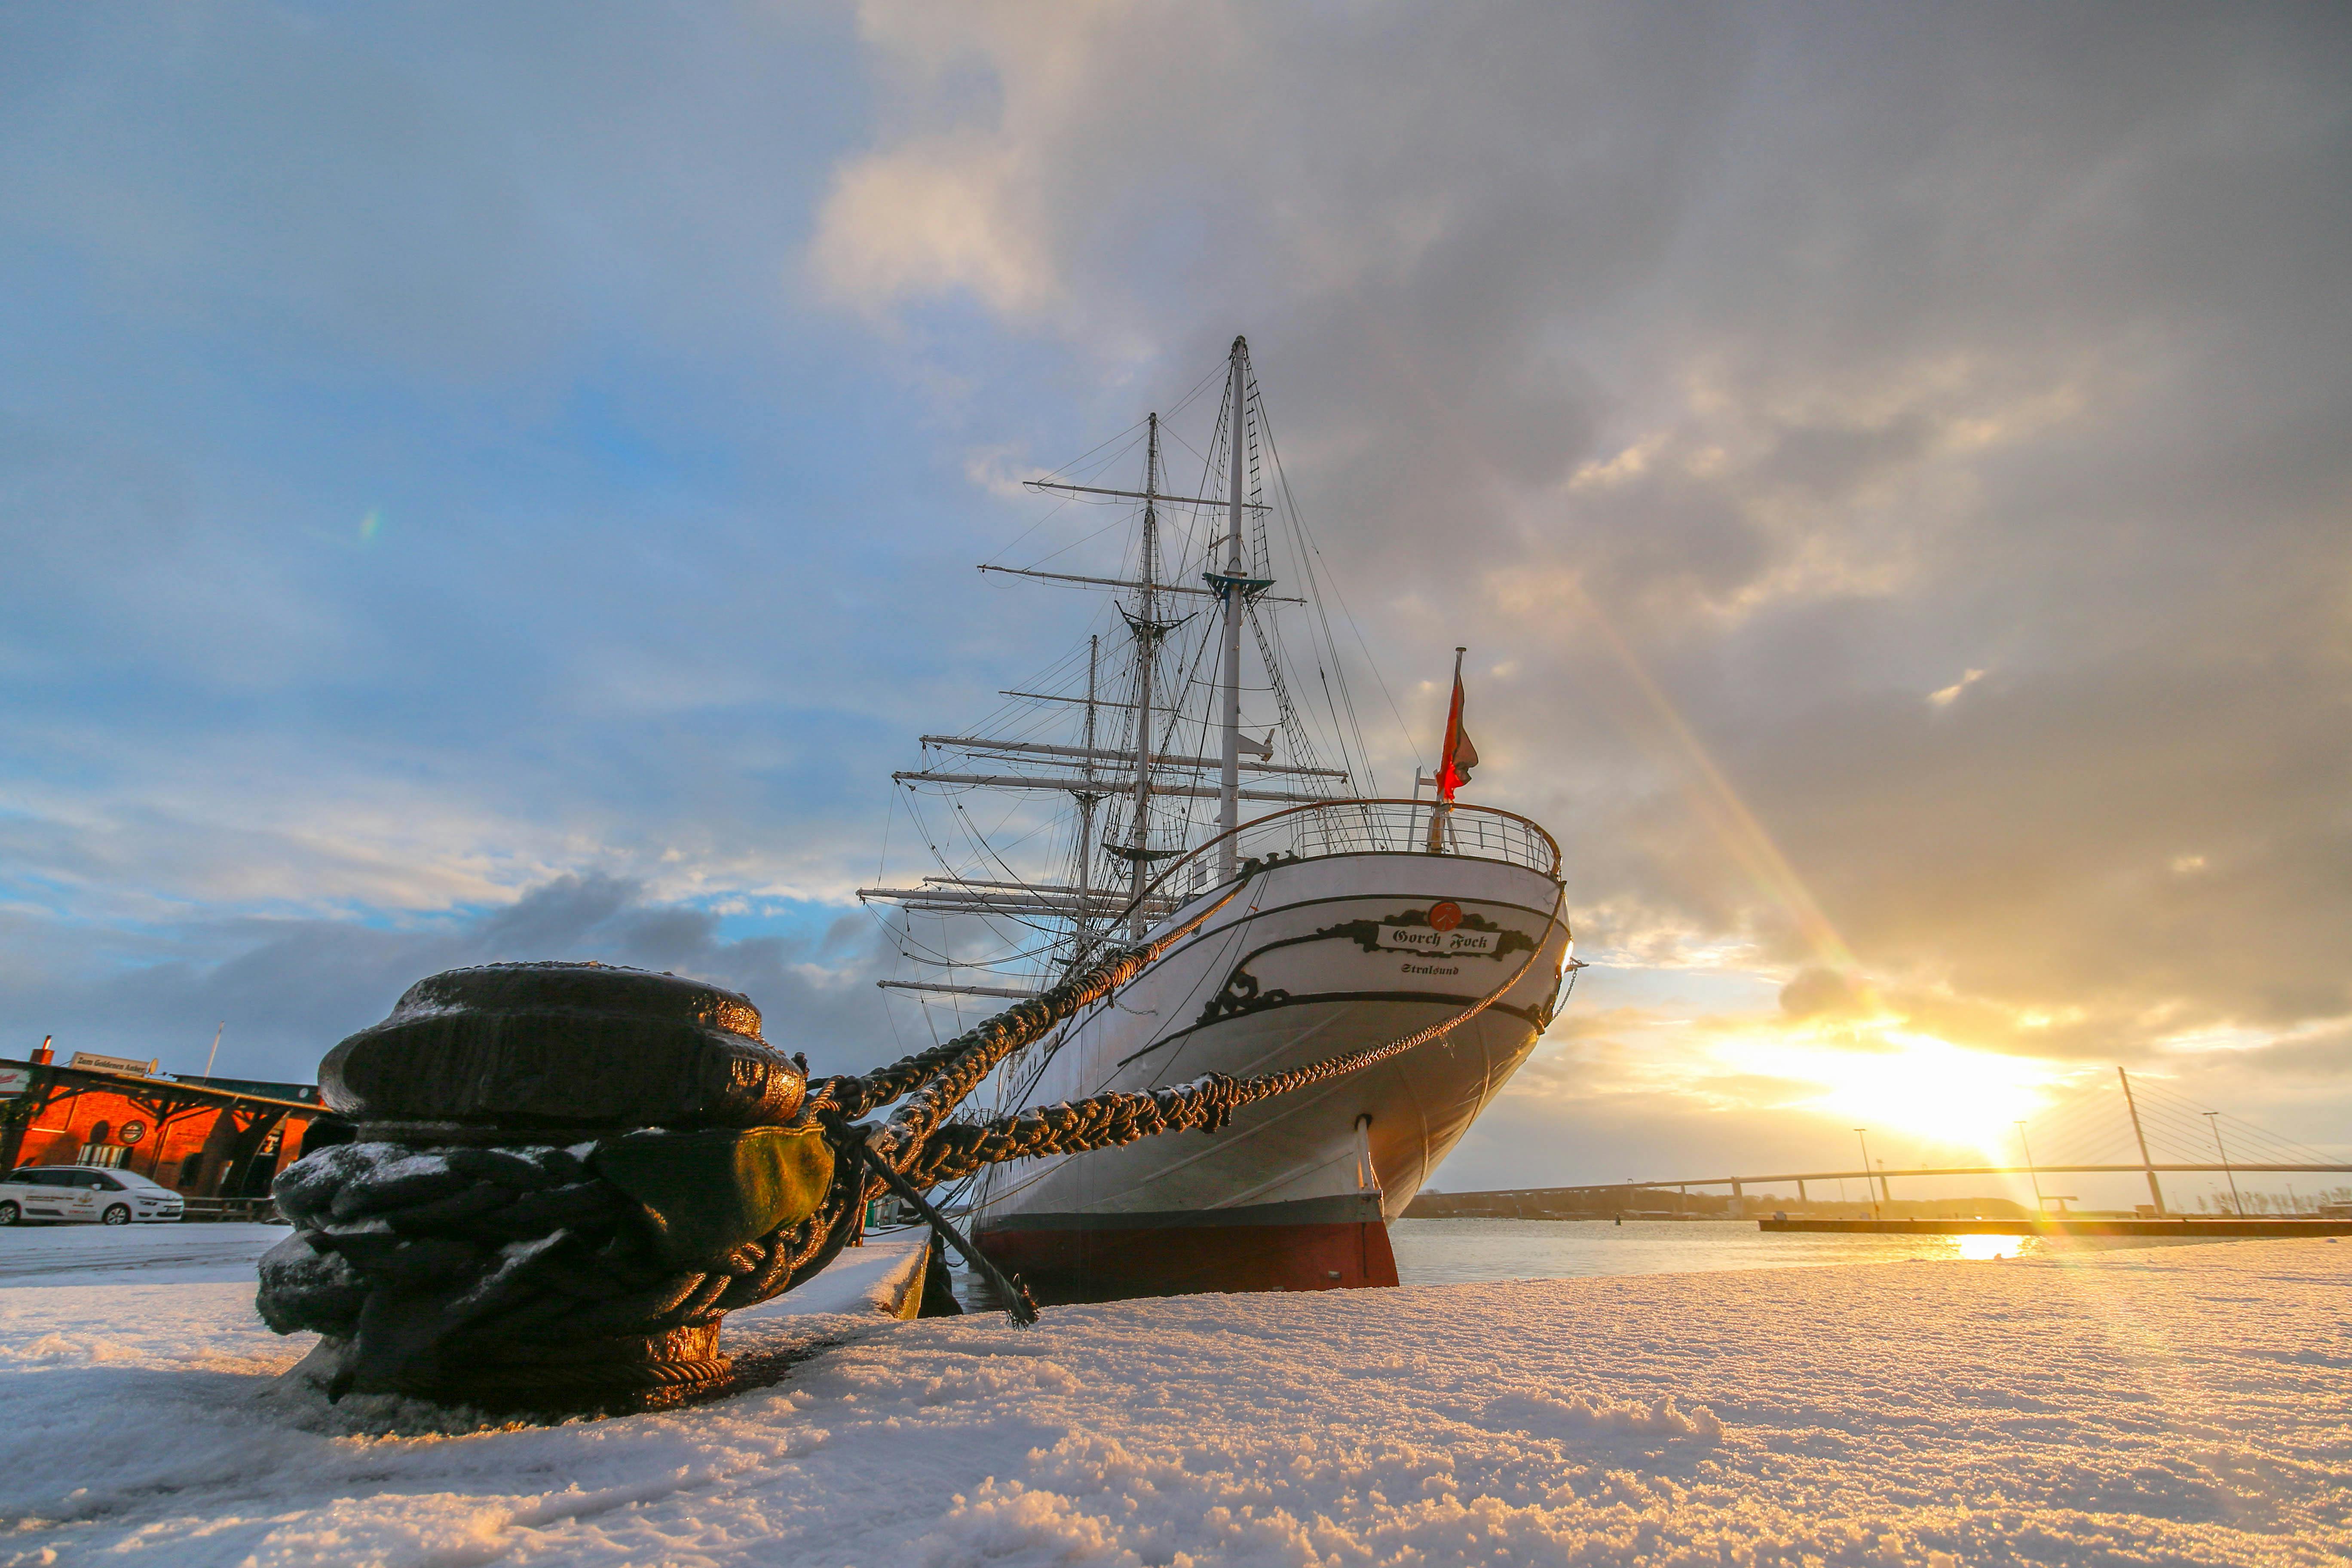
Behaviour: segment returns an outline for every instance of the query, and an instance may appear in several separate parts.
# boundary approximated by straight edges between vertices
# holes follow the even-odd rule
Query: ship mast
[[[1150,858],[1149,806],[1154,667],[1159,641],[1163,630],[1157,615],[1157,496],[1159,453],[1158,416],[1156,411],[1148,416],[1147,466],[1141,547],[1140,617],[1129,616],[1138,658],[1136,744],[1133,816],[1128,848],[1131,879],[1130,897],[1138,901],[1131,930],[1139,939],[1145,922],[1139,900]]]
[[[1307,604],[1268,593],[1275,582],[1244,530],[1244,515],[1272,510],[1248,496],[1256,478],[1250,405],[1254,393],[1245,337],[1232,341],[1219,434],[1227,443],[1226,485],[1168,486],[1157,413],[1147,416],[1146,469],[1139,490],[1036,478],[1026,488],[1057,496],[1141,503],[1140,554],[1134,574],[1108,576],[985,563],[981,570],[1126,594],[1113,602],[1134,643],[1128,691],[1105,692],[1100,636],[1089,637],[1084,693],[1005,690],[1008,699],[1081,706],[1084,726],[1076,746],[1029,735],[924,734],[921,745],[962,754],[966,764],[893,772],[892,782],[907,785],[1063,793],[1076,805],[1075,875],[1065,880],[1030,880],[984,846],[981,862],[924,874],[917,886],[859,888],[857,897],[932,915],[1068,922],[1054,962],[1079,963],[1119,924],[1139,937],[1184,900],[1178,889],[1150,889],[1152,867],[1183,854],[1190,816],[1171,802],[1214,801],[1220,846],[1213,870],[1221,885],[1238,876],[1241,804],[1297,805],[1326,801],[1352,784],[1349,769],[1319,765],[1300,736],[1297,761],[1276,763],[1273,743],[1242,734],[1243,622],[1255,624],[1258,604]],[[1197,584],[1165,578],[1160,507],[1178,506],[1211,523]],[[1159,658],[1170,636],[1190,622],[1185,598],[1215,597],[1222,618],[1204,626],[1173,689],[1160,681]],[[1187,711],[1216,730],[1220,744],[1158,751]],[[878,983],[893,990],[992,995],[1028,994],[999,986],[894,980]],[[1132,736],[1103,734],[1098,724],[1106,709],[1134,716]],[[1268,652],[1265,674],[1286,717],[1281,673]],[[1108,862],[1127,862],[1123,879]],[[954,959],[922,959],[953,968]],[[1190,679],[1204,664],[1206,680]]]
[[[1082,911],[1091,904],[1091,866],[1094,851],[1094,813],[1103,796],[1089,790],[1074,794],[1082,814],[1076,860],[1076,900]],[[1097,709],[1097,667],[1100,636],[1089,635],[1083,749],[1086,753],[1082,775],[1089,785],[1094,782]],[[1073,963],[1084,961],[1090,948],[1088,925],[1083,914],[1074,922]]]
[[[1241,630],[1244,606],[1241,587],[1244,576],[1242,537],[1244,499],[1247,348],[1244,337],[1236,335],[1231,349],[1228,399],[1231,407],[1230,476],[1226,557],[1222,588],[1223,623],[1222,742],[1222,766],[1219,789],[1219,831],[1222,837],[1217,870],[1220,884],[1233,880],[1237,873],[1237,828],[1239,822],[1240,695]]]

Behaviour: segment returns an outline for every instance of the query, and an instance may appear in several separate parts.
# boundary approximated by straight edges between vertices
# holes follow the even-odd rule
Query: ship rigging
[[[1222,402],[1192,493],[1171,489],[1165,452],[1171,435],[1156,411],[1140,424],[1140,489],[1055,476],[1028,479],[1024,488],[1066,504],[1118,506],[1133,521],[1123,573],[1110,576],[989,562],[979,570],[1039,584],[1107,591],[1111,616],[1087,637],[1081,658],[1066,658],[1030,689],[1013,689],[980,733],[921,735],[926,765],[892,774],[934,866],[910,883],[859,889],[861,900],[940,920],[927,931],[904,920],[893,934],[908,961],[946,977],[886,980],[884,988],[929,998],[1030,995],[1084,961],[1118,930],[1133,938],[1193,888],[1146,894],[1154,870],[1211,831],[1224,836],[1217,861],[1195,875],[1226,881],[1236,870],[1234,832],[1245,807],[1307,804],[1370,792],[1373,777],[1349,700],[1344,665],[1316,594],[1277,594],[1269,518],[1285,532],[1307,587],[1318,587],[1314,542],[1287,494],[1244,339],[1235,339],[1223,367]],[[986,791],[1053,801],[1042,815],[1015,803],[991,823],[978,822],[966,798]],[[1295,674],[1328,700],[1310,711],[1292,697]],[[1133,443],[1097,456],[1086,478],[1134,453]],[[1303,611],[1305,639],[1277,617]]]

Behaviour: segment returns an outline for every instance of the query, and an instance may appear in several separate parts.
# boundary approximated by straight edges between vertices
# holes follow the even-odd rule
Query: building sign
[[[127,1146],[136,1145],[145,1137],[148,1129],[142,1121],[133,1120],[123,1123],[117,1133],[120,1142]]]
[[[87,1068],[152,1077],[160,1064],[160,1059],[142,1061],[88,1052],[76,1051],[67,1065],[70,1068]]]
[[[0,1099],[15,1098],[23,1095],[31,1085],[31,1070],[27,1068],[0,1068]]]

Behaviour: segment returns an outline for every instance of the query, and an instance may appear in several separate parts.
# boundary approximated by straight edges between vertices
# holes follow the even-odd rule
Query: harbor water
[[[1694,1273],[1929,1260],[1989,1260],[2074,1256],[2124,1249],[2208,1245],[2202,1238],[2058,1238],[2020,1236],[1854,1235],[1760,1232],[1753,1220],[1566,1220],[1464,1219],[1398,1219],[1388,1226],[1401,1285],[1409,1286],[1510,1280]],[[1000,1306],[991,1289],[956,1261],[950,1263],[957,1298],[968,1310],[989,1310]]]
[[[2135,1247],[2199,1245],[2194,1241],[2067,1240],[2020,1236],[1951,1236],[1765,1234],[1750,1220],[1633,1221],[1465,1219],[1399,1219],[1389,1226],[1401,1283],[1410,1285],[1499,1280],[1685,1273],[1920,1260],[2016,1258]]]

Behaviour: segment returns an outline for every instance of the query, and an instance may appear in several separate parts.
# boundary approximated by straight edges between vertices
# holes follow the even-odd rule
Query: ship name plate
[[[1377,930],[1380,948],[1442,955],[1472,954],[1483,955],[1493,954],[1503,933],[1496,931],[1479,931],[1459,928],[1441,931],[1425,926],[1408,926],[1381,923]]]

